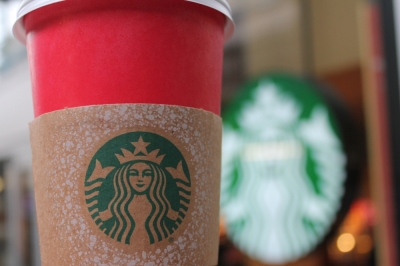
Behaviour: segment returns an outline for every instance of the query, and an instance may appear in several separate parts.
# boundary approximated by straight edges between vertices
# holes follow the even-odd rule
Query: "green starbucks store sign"
[[[307,255],[317,247],[330,231],[340,209],[346,177],[346,158],[338,128],[333,114],[322,99],[306,81],[282,75],[272,75],[251,82],[240,96],[224,114],[221,209],[226,225],[228,235],[235,245],[252,258],[267,263],[278,264],[296,260]]]

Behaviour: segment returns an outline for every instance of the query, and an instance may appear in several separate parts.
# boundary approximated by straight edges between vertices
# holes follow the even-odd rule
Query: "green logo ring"
[[[191,180],[188,166],[184,157],[177,147],[167,139],[155,133],[141,131],[125,133],[117,136],[106,142],[95,154],[87,168],[84,185],[86,206],[92,219],[100,230],[105,234],[117,241],[126,244],[133,244],[138,240],[153,244],[169,238],[183,222],[191,202]]]

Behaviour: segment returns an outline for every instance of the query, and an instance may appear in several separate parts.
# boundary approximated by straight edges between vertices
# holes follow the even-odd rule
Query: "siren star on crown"
[[[121,164],[132,161],[141,160],[150,161],[159,164],[161,163],[165,155],[165,154],[157,156],[160,150],[158,149],[154,150],[149,153],[148,152],[146,147],[151,143],[149,142],[144,142],[141,136],[137,142],[131,142],[131,143],[135,148],[134,152],[133,153],[127,150],[122,148],[121,150],[123,154],[124,155],[116,154],[115,155]]]

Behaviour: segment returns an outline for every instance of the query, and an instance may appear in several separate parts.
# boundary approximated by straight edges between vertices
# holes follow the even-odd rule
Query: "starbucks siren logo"
[[[97,227],[106,235],[124,244],[133,244],[138,240],[153,244],[169,238],[181,224],[187,214],[191,200],[191,181],[187,164],[183,156],[176,146],[162,136],[147,132],[130,132],[118,136],[110,140],[100,148],[92,159],[87,169],[85,181],[85,198],[88,210]]]
[[[226,222],[228,235],[237,246],[251,257],[266,263],[281,264],[296,260],[311,252],[326,236],[335,220],[341,203],[346,175],[346,157],[329,110],[317,95],[299,82],[280,81],[286,86],[278,86],[273,82],[261,80],[253,89],[251,98],[247,99],[235,113],[234,119],[227,119],[224,126],[222,169],[221,209]]]

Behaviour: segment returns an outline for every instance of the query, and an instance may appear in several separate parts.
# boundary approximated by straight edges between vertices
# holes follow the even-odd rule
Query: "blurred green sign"
[[[253,81],[246,86],[243,92],[224,114],[221,209],[222,214],[226,222],[227,232],[234,244],[251,257],[266,263],[284,263],[298,259],[313,251],[331,229],[341,205],[346,175],[346,158],[334,116],[322,99],[307,82],[297,78],[283,75],[272,75]]]

